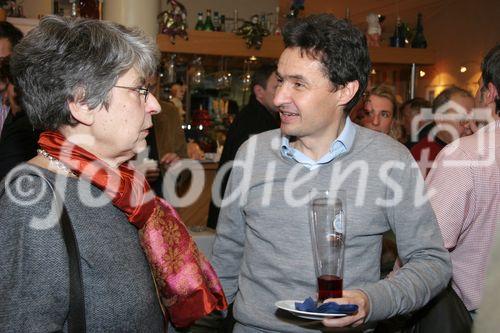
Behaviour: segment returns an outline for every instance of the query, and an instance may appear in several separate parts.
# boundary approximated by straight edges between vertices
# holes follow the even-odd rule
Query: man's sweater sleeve
[[[243,213],[241,199],[241,181],[243,177],[244,169],[238,166],[236,162],[232,169],[225,193],[223,202],[219,216],[216,235],[212,251],[211,263],[216,271],[221,282],[228,302],[232,303],[238,290],[238,280],[244,249],[246,222]],[[236,157],[235,161],[239,161],[239,156],[242,156],[241,151],[239,151]],[[234,200],[232,197],[233,193],[239,193]]]
[[[368,296],[370,304],[370,313],[367,320],[373,321],[385,319],[398,314],[403,314],[419,309],[446,287],[451,277],[451,264],[448,251],[444,248],[442,239],[432,207],[426,198],[424,182],[417,165],[409,154],[404,164],[400,164],[387,175],[392,181],[392,187],[399,186],[401,196],[401,200],[396,199],[396,203],[386,208],[387,216],[391,228],[396,236],[399,257],[403,263],[403,267],[390,277],[373,284],[361,288]],[[397,197],[397,193],[389,185],[386,195],[387,200]]]

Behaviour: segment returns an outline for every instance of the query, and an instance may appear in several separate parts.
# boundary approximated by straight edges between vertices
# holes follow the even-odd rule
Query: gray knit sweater
[[[11,184],[0,184],[0,332],[46,332],[67,330],[66,319],[68,313],[69,295],[68,259],[60,227],[52,211],[52,192],[39,176],[13,177]],[[147,261],[139,243],[137,229],[130,223],[122,212],[112,205],[109,199],[103,192],[86,182],[71,178],[61,177],[67,182],[64,194],[64,199],[76,236],[81,257],[82,273],[85,297],[87,332],[161,332],[163,321]],[[54,183],[55,174],[43,169],[34,168]],[[26,194],[21,200],[20,192]]]
[[[356,126],[355,142],[350,152],[312,171],[293,161],[282,157],[279,148],[281,142],[279,129],[256,135],[244,144],[235,159],[244,163],[245,169],[236,165],[232,170],[225,199],[227,206],[221,210],[211,261],[220,278],[229,301],[234,303],[234,315],[237,321],[235,332],[312,332],[309,321],[285,317],[274,305],[277,300],[302,300],[317,293],[309,228],[308,203],[292,203],[307,198],[311,188],[327,189],[332,183],[347,192],[347,223],[344,274],[344,289],[361,288],[368,296],[371,310],[368,320],[376,321],[414,310],[422,306],[447,285],[451,275],[450,258],[445,248],[430,203],[420,200],[424,184],[417,166],[407,149],[386,135]],[[381,235],[391,228],[396,236],[399,254],[404,266],[393,278],[380,280]],[[229,204],[230,193],[243,188],[241,199]],[[380,204],[391,199],[399,199],[393,204]]]

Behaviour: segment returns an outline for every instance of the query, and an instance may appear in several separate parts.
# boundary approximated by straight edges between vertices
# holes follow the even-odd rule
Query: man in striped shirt
[[[437,157],[434,166],[426,180],[431,194],[431,202],[441,230],[445,246],[450,252],[453,269],[452,286],[473,317],[479,306],[491,249],[497,223],[500,219],[500,135],[500,109],[499,105],[500,79],[500,43],[485,56],[482,66],[482,78],[476,98],[477,107],[487,109],[489,123],[473,135],[461,138],[444,148]]]

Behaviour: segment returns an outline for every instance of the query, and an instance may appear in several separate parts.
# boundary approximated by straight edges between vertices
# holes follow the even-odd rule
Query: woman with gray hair
[[[27,163],[15,168],[5,179],[0,188],[0,325],[4,331],[153,331],[163,330],[162,315],[155,288],[170,320],[177,326],[186,326],[215,309],[222,311],[226,306],[224,294],[214,271],[197,249],[174,209],[162,199],[154,196],[143,176],[126,162],[145,147],[145,138],[152,124],[151,115],[160,111],[160,106],[146,84],[149,77],[154,74],[158,60],[158,51],[153,41],[139,31],[105,21],[79,20],[50,16],[44,18],[15,48],[11,61],[12,72],[18,86],[24,108],[34,126],[44,131],[39,140],[39,154]]]

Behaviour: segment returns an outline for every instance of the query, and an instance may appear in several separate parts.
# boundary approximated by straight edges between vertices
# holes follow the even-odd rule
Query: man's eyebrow
[[[289,75],[284,76],[282,75],[278,72],[276,72],[277,77],[282,78],[292,79],[306,82],[310,82],[309,81],[305,76],[299,74]]]

